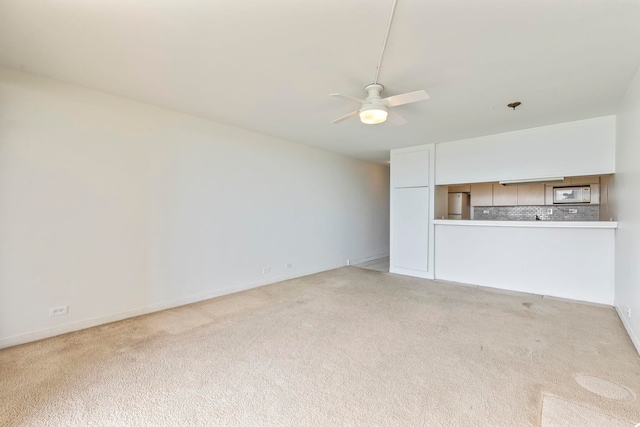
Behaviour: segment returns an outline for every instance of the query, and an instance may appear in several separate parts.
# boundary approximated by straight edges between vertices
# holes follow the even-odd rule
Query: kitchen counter
[[[613,305],[613,258],[617,222],[601,221],[507,221],[485,220],[434,220],[435,250],[435,278],[448,281],[544,295],[609,305]]]
[[[525,227],[548,228],[584,228],[615,229],[619,224],[615,221],[511,221],[489,220],[453,220],[442,219],[433,221],[435,225],[468,226],[504,227]]]

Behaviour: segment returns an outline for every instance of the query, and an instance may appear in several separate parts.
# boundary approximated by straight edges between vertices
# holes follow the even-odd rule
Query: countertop
[[[511,221],[489,220],[457,220],[437,219],[432,222],[437,225],[458,226],[476,226],[499,227],[523,227],[546,228],[604,228],[615,229],[619,224],[615,221]]]

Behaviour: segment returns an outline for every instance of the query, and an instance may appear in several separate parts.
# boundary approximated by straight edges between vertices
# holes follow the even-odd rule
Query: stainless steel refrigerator
[[[470,195],[467,193],[448,193],[448,219],[458,220],[465,219],[470,219]]]

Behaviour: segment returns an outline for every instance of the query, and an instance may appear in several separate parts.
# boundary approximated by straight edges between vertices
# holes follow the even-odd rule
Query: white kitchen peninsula
[[[563,222],[541,221],[475,221],[435,220],[435,279],[537,294],[610,305],[614,304],[614,237],[617,222],[590,221]]]
[[[599,177],[615,174],[615,115],[436,144],[427,144],[391,150],[390,272],[425,278],[430,278],[613,305],[613,283],[615,222],[592,222],[585,218],[578,222],[566,221],[574,218],[562,215],[564,221],[539,215],[543,221],[449,220],[434,220],[448,216],[448,188],[453,187],[459,192],[470,192],[473,206],[543,206],[555,210],[548,188],[542,185],[504,190],[498,183],[502,181],[534,181],[545,182],[564,177],[563,186],[570,180],[577,185],[588,184],[579,179]],[[615,218],[615,202],[611,208],[607,189],[604,193],[599,218]],[[486,198],[474,199],[473,190],[487,185]]]

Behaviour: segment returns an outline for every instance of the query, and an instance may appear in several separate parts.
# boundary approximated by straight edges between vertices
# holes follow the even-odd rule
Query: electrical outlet
[[[577,209],[569,209],[569,212],[570,214],[574,214],[578,212]]]
[[[269,273],[270,271],[270,267],[265,267],[262,269],[262,273],[265,274]]]
[[[489,214],[489,210],[483,210],[483,214]]]
[[[49,316],[52,317],[50,316],[66,315],[68,312],[68,307],[66,304],[65,306],[51,307],[49,310]]]
[[[626,308],[627,313],[627,317],[629,317],[630,319],[631,315],[631,308],[629,307]]]
[[[547,210],[547,214],[551,215],[552,213],[553,215],[553,209],[550,208]]]
[[[291,263],[287,263],[285,266],[287,269],[292,268],[292,264]]]

